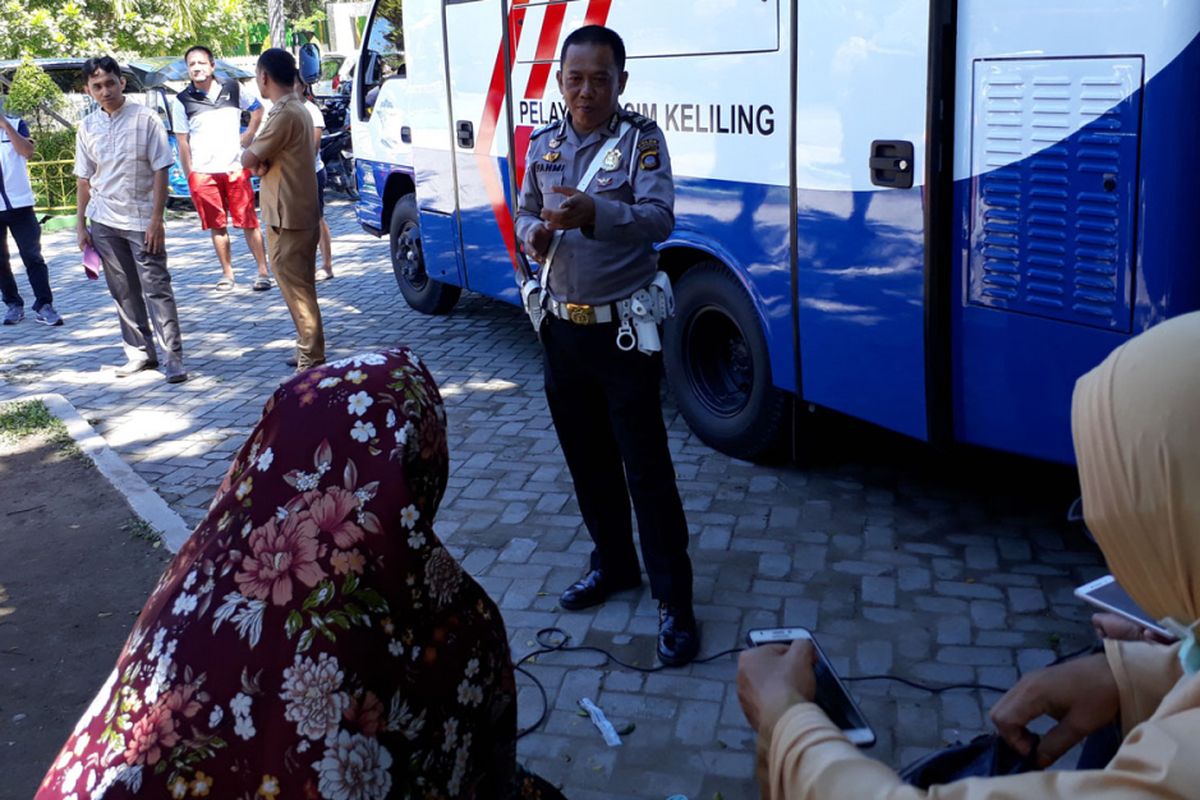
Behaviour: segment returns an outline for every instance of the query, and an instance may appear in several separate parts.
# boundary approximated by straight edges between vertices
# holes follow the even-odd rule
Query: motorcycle
[[[354,158],[348,121],[348,102],[346,98],[337,96],[323,99],[321,110],[327,124],[321,137],[320,152],[321,160],[325,164],[327,188],[341,192],[354,200],[358,199],[357,181]]]
[[[357,180],[349,129],[323,134],[321,138],[320,155],[325,167],[327,188],[339,191],[352,199],[358,199]]]

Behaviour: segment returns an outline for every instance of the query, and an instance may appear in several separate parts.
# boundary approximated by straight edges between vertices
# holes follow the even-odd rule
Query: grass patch
[[[12,442],[31,435],[40,434],[70,457],[80,459],[90,466],[91,462],[71,437],[64,423],[52,414],[41,400],[0,404],[0,439]]]
[[[121,530],[131,535],[131,536],[151,543],[155,549],[163,545],[163,533],[152,526],[142,519],[137,517],[132,517],[121,525]]]

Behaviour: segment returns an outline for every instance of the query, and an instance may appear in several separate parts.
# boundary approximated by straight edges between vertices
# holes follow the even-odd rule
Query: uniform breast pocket
[[[565,198],[565,196],[554,191],[555,187],[563,185],[564,172],[560,170],[542,169],[537,172],[538,187],[543,199],[543,208],[551,210],[557,210]]]
[[[594,178],[589,187],[588,191],[606,199],[614,200],[633,201],[633,190],[627,173],[622,170],[614,172],[601,172]]]

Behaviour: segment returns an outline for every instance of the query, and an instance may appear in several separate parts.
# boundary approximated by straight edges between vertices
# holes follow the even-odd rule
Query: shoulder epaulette
[[[560,126],[560,122],[551,122],[533,131],[530,135],[530,141],[532,141],[544,134]]]
[[[657,126],[656,121],[639,113],[633,112],[627,112],[626,121],[644,133],[654,130]]]

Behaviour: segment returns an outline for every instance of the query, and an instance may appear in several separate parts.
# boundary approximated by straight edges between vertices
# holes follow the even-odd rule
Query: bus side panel
[[[929,0],[904,0],[881,14],[878,3],[858,0],[838,3],[801,2],[798,21],[796,125],[798,305],[802,398],[921,439],[926,438],[923,184]],[[869,161],[876,140],[904,141],[912,144],[914,188],[884,188],[873,184]]]
[[[1200,6],[1124,9],[1100,15],[1068,0],[1018,0],[1004,4],[971,0],[960,5],[956,111],[956,202],[958,267],[954,272],[951,351],[954,430],[959,441],[1067,463],[1073,461],[1069,405],[1075,380],[1131,336],[1170,316],[1200,307],[1200,280],[1189,250],[1198,209],[1187,173],[1174,159],[1200,137],[1196,114],[1175,114],[1200,102]]]
[[[411,110],[412,148],[416,185],[415,193],[423,234],[426,229],[440,233],[427,242],[423,240],[423,255],[428,273],[444,283],[461,286],[464,282],[457,237],[453,232],[458,221],[451,120],[443,36],[442,3],[431,0],[420,0],[404,4],[407,76],[405,89],[407,108]]]
[[[445,8],[446,40],[450,55],[451,129],[454,135],[458,204],[466,287],[491,297],[519,304],[520,296],[514,274],[517,255],[508,172],[509,133],[511,128],[506,93],[504,51],[505,25],[500,1],[448,4]],[[467,126],[473,141],[467,146],[461,139],[463,126]]]
[[[788,187],[753,183],[676,176],[676,229],[664,248],[681,246],[705,251],[726,265],[730,265],[755,305],[763,322],[773,382],[776,387],[793,393],[797,392],[790,271],[785,268],[792,258],[789,238],[790,194]]]

